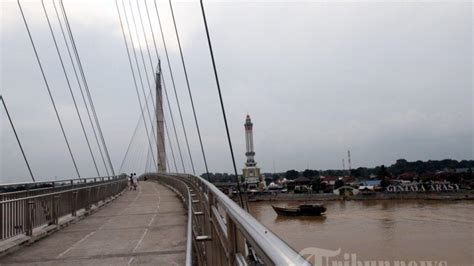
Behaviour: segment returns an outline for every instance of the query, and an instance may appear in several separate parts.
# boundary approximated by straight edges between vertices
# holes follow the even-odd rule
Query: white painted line
[[[132,253],[134,253],[143,241],[149,229],[149,228],[152,224],[157,215],[157,213],[155,213],[150,220],[147,226],[147,227],[136,245],[132,251]],[[156,188],[155,184],[152,185],[154,186],[152,186],[158,195],[158,200],[157,207],[156,209],[158,210],[160,204],[161,198],[159,194],[159,192]],[[132,258],[133,260],[133,257]]]
[[[154,220],[156,216],[156,214],[155,214],[150,221],[147,226],[148,227],[150,227]]]
[[[56,258],[60,258],[66,254],[78,245],[94,234],[95,234],[96,231],[94,231],[90,233],[85,236],[81,239],[75,243],[69,248],[57,256]]]
[[[128,265],[131,265],[132,261],[133,263],[134,257],[131,257],[129,261],[128,260]]]
[[[75,243],[69,248],[57,256],[56,258],[60,258],[62,257],[77,246],[78,245],[94,234],[98,231],[104,228],[104,226],[108,224],[114,217],[113,215],[111,218],[110,218],[105,222],[96,230],[88,234],[81,239]],[[142,191],[139,187],[139,192],[131,203],[129,203],[129,206],[121,211],[119,215],[120,215],[127,210],[127,209],[131,204],[136,202]]]
[[[148,231],[148,228],[146,228],[144,232],[136,245],[132,251],[133,254],[142,242],[145,236]]]

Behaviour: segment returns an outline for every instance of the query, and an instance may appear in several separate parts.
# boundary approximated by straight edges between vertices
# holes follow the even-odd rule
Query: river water
[[[271,204],[282,206],[296,206],[299,202],[255,202],[250,205],[251,213],[261,222],[296,250],[300,251],[306,248],[317,248],[326,250],[315,253],[315,249],[306,249],[307,255],[316,254],[333,251],[340,255],[328,255],[329,264],[323,260],[324,265],[332,265],[337,262],[353,263],[350,261],[387,261],[393,265],[404,262],[414,265],[445,265],[474,265],[474,202],[468,201],[457,201],[453,202],[420,200],[383,200],[381,201],[337,201],[323,202],[327,209],[325,216],[319,217],[278,217],[272,208]],[[314,256],[308,259],[313,262],[318,262]]]

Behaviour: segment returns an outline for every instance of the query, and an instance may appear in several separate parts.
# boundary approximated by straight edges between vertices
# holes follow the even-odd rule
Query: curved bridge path
[[[46,238],[0,259],[0,265],[156,265],[185,265],[186,229],[187,218],[186,211],[177,195],[166,187],[154,182],[140,182],[138,191],[127,191],[120,197],[90,216],[57,232]]]

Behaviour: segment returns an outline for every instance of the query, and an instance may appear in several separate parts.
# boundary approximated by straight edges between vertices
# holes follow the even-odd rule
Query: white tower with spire
[[[260,168],[258,168],[254,158],[255,155],[253,141],[253,125],[251,119],[249,115],[247,115],[246,120],[244,125],[245,127],[246,149],[246,153],[245,154],[247,158],[245,165],[243,169],[243,176],[247,185],[248,189],[256,189],[260,180]]]

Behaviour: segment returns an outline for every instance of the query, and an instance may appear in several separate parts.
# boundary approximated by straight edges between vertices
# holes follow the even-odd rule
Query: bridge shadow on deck
[[[104,208],[84,219],[42,240],[0,259],[0,265],[8,265],[12,264],[21,265],[185,265],[186,235],[186,224],[187,218],[186,211],[176,194],[160,184],[153,182],[141,182],[137,191],[128,191]]]

